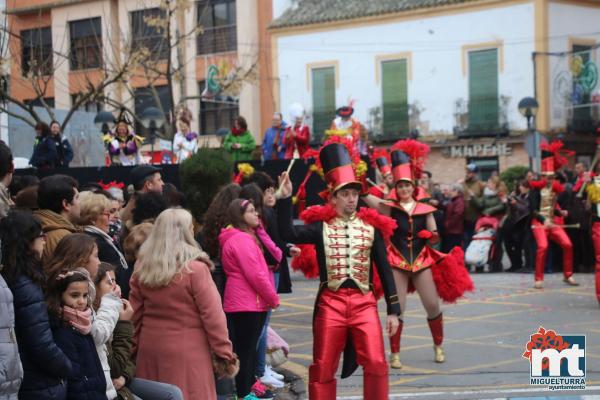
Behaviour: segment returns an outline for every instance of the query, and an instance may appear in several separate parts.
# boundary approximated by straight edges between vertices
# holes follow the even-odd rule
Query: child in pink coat
[[[236,379],[236,388],[238,397],[242,398],[248,395],[255,380],[257,356],[256,350],[259,337],[265,322],[267,311],[276,308],[279,304],[279,299],[274,286],[273,279],[264,258],[262,247],[269,241],[258,239],[262,235],[259,216],[250,200],[235,199],[231,204],[227,213],[228,221],[231,225],[220,232],[219,239],[221,250],[221,260],[227,279],[224,295],[223,306],[227,316],[230,337],[234,351],[240,359],[240,369]]]

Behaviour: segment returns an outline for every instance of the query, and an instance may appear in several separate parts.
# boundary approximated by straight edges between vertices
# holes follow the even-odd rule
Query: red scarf
[[[239,128],[237,128],[233,127],[232,129],[231,127],[231,131],[234,137],[235,136],[239,136],[246,132],[243,129]]]
[[[85,311],[79,311],[66,305],[62,307],[62,319],[66,322],[79,332],[84,335],[90,334],[92,325],[92,313],[91,308],[88,307]]]

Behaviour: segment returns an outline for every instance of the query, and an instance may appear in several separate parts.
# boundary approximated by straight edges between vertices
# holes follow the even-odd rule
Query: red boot
[[[394,369],[402,369],[402,364],[400,360],[400,345],[401,337],[403,326],[403,321],[399,318],[399,324],[397,332],[392,336],[390,338],[390,347],[391,351],[390,362],[390,367]]]
[[[434,344],[434,359],[436,363],[443,363],[445,360],[445,355],[442,347],[443,337],[444,337],[443,330],[443,314],[441,313],[436,317],[428,320],[429,327],[431,332]]]

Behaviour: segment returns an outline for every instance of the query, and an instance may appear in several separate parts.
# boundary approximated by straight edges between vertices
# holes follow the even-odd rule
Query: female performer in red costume
[[[370,195],[364,198],[367,203],[384,215],[392,217],[398,224],[388,243],[388,260],[392,267],[401,309],[404,313],[407,294],[413,288],[418,292],[425,310],[434,345],[434,361],[440,363],[445,362],[445,355],[442,347],[443,337],[443,319],[439,299],[452,303],[468,290],[473,290],[473,284],[464,266],[464,252],[457,246],[448,255],[432,249],[430,245],[439,241],[436,224],[433,215],[435,208],[416,200],[416,183],[414,176],[419,174],[415,170],[424,163],[424,158],[428,152],[428,146],[414,140],[403,140],[393,145],[391,156],[396,195],[395,199],[382,200]],[[400,342],[403,325],[401,314],[398,332],[390,338],[391,350],[390,367],[397,369],[403,368],[400,359]],[[413,155],[412,160],[405,151]]]

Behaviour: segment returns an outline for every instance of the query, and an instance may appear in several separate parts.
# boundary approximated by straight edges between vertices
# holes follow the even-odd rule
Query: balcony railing
[[[467,104],[466,110],[457,110],[457,124],[454,129],[455,133],[458,137],[488,137],[507,136],[509,132],[508,126],[503,108],[503,103],[497,98],[483,98],[479,99],[471,99]]]

